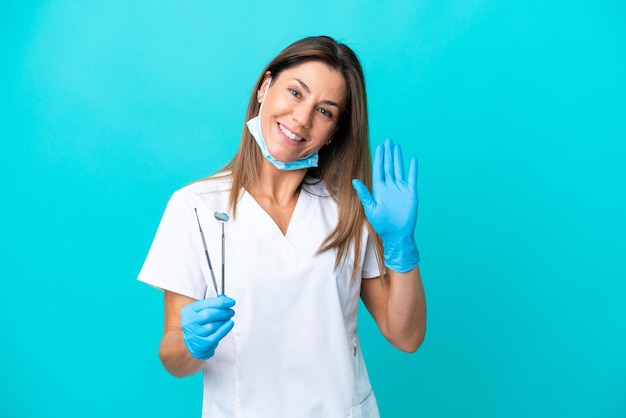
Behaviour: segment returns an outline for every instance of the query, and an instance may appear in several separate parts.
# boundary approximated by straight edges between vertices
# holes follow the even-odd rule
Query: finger
[[[186,327],[187,334],[188,336],[193,335],[198,337],[205,338],[213,334],[218,331],[220,327],[222,327],[225,323],[230,321],[230,317],[228,319],[221,321],[210,322],[206,324],[201,325],[195,324]]]
[[[217,296],[219,297],[203,299],[193,302],[189,305],[196,313],[207,308],[215,308],[222,309],[229,308],[235,305],[235,301],[232,299],[225,296]]]
[[[352,184],[363,206],[366,211],[373,207],[376,204],[371,194],[365,185],[361,181],[357,179],[353,179]]]
[[[409,186],[413,189],[417,187],[418,162],[417,158],[416,157],[412,157],[410,162],[408,176],[407,180],[409,184]]]
[[[373,166],[373,182],[379,181],[384,182],[384,177],[383,162],[384,164],[383,155],[383,146],[384,145],[380,144],[376,147],[375,152]]]
[[[404,180],[404,171],[402,151],[400,144],[395,144],[393,148],[394,158],[394,163],[395,179],[402,181]]]
[[[386,139],[384,143],[384,154],[383,158],[384,176],[384,182],[394,181],[395,177],[393,167],[393,143],[391,139]]]
[[[211,335],[206,338],[206,341],[216,346],[223,337],[232,329],[234,325],[234,321],[228,321],[223,324]]]
[[[208,336],[214,333],[224,322],[218,323],[213,323],[206,325],[200,325],[196,323],[187,324],[182,327],[184,335],[188,340],[193,341],[201,341]]]
[[[231,308],[223,309],[208,308],[200,312],[195,313],[192,319],[196,324],[202,325],[207,324],[213,322],[219,322],[224,321],[230,319],[234,315],[234,311]]]

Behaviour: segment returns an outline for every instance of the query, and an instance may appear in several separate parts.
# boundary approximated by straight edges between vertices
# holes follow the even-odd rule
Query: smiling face
[[[309,155],[318,150],[328,142],[339,121],[347,99],[347,87],[343,75],[320,61],[309,61],[284,70],[270,82],[270,74],[267,74],[259,90],[258,101],[264,100],[261,115],[261,124],[263,136],[270,154],[277,160],[283,162],[291,162]]]

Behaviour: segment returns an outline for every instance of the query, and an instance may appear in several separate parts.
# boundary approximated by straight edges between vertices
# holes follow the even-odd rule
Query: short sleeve
[[[372,241],[368,235],[363,263],[362,274],[362,278],[365,279],[375,278],[380,276],[380,272],[377,260],[375,248]]]
[[[182,191],[177,191],[172,196],[167,205],[142,268],[138,276],[138,280],[160,289],[170,291],[197,299],[202,299],[206,297],[207,286],[203,275],[199,257],[198,247],[203,248],[194,211]]]

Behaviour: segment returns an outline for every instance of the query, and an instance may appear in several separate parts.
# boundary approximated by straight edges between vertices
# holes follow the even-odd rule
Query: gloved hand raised
[[[414,230],[416,225],[418,204],[417,187],[417,160],[414,156],[410,162],[407,180],[404,179],[404,170],[402,152],[400,146],[387,139],[383,145],[378,145],[376,149],[373,164],[373,182],[371,195],[364,183],[355,178],[352,183],[362,204],[369,222],[382,239],[384,248],[385,265],[393,271],[404,272],[412,270],[420,261],[419,253],[414,238]]]
[[[225,296],[217,296],[219,297],[205,299],[190,303],[182,308],[181,313],[181,325],[183,332],[184,343],[192,356],[200,360],[206,360],[213,356],[216,348],[220,340],[233,328],[234,324],[231,318],[235,313],[231,307],[235,305],[235,301]]]

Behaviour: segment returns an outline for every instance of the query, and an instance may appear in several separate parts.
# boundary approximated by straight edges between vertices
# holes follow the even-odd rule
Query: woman
[[[220,174],[182,188],[171,197],[139,278],[165,291],[165,328],[159,350],[162,363],[171,374],[182,377],[204,370],[203,417],[375,417],[380,416],[363,361],[356,328],[359,295],[384,335],[397,349],[413,353],[421,344],[425,330],[425,300],[418,266],[419,256],[413,235],[417,215],[416,160],[412,158],[406,182],[400,147],[388,140],[376,149],[372,182],[365,87],[361,66],[352,50],[328,37],[311,37],[295,42],[279,54],[260,75],[249,104],[239,150]],[[227,293],[214,278],[225,273]],[[215,212],[227,214],[228,221],[214,219]],[[222,248],[228,269],[219,264]]]

